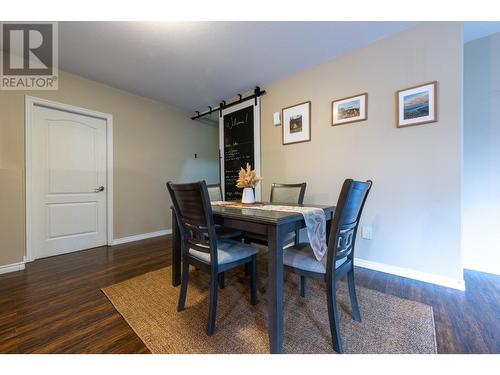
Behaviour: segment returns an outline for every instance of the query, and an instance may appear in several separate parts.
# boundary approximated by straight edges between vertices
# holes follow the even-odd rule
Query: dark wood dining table
[[[266,291],[268,306],[268,330],[270,349],[270,353],[283,353],[283,283],[284,279],[283,270],[283,237],[288,233],[305,227],[305,222],[302,213],[266,210],[252,208],[252,205],[244,206],[212,205],[212,209],[215,223],[226,227],[259,234],[267,236],[268,242],[268,283]],[[177,286],[181,284],[181,250],[180,237],[174,214],[172,211],[172,223],[173,227],[172,244],[173,253],[172,262],[172,285]],[[327,222],[326,229],[327,241],[335,206],[324,205],[309,205],[305,204],[300,207],[315,207],[324,209]]]

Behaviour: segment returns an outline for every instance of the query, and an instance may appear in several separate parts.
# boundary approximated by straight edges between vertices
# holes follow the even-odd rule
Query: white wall
[[[262,102],[263,197],[269,196],[270,183],[307,181],[306,202],[323,204],[336,203],[344,179],[350,177],[363,180],[373,179],[374,185],[366,205],[361,224],[373,226],[373,240],[358,239],[356,256],[362,259],[358,264],[441,284],[460,288],[463,280],[460,231],[461,191],[463,44],[461,23],[425,23],[326,63],[265,86],[267,93]],[[424,83],[438,80],[439,122],[400,129],[395,127],[395,91]],[[272,126],[273,111],[308,100],[312,101],[312,142],[283,146],[281,140],[281,127]],[[368,121],[334,127],[330,125],[331,101],[368,91]]]
[[[463,240],[464,262],[465,268],[500,274],[500,33],[464,44],[464,162],[463,185]]]

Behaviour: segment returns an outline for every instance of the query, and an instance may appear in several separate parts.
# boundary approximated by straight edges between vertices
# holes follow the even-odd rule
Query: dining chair
[[[271,188],[270,198],[270,202],[275,203],[292,203],[301,205],[303,202],[306,187],[306,183],[304,182],[302,183],[292,184],[272,183]]]
[[[213,335],[215,328],[218,288],[218,275],[226,271],[243,264],[249,264],[250,274],[250,301],[253,306],[257,303],[256,288],[256,256],[259,250],[250,245],[230,239],[217,239],[208,190],[205,181],[200,182],[181,184],[167,183],[167,188],[171,197],[180,234],[182,250],[182,278],[177,311],[184,311],[189,279],[190,265],[210,274],[210,289],[209,312],[207,331],[208,336]]]
[[[336,303],[336,283],[347,275],[347,280],[353,316],[356,321],[360,321],[361,317],[356,294],[354,280],[354,255],[356,235],[363,208],[373,182],[369,180],[365,182],[346,179],[342,187],[331,225],[326,257],[326,262],[317,260],[309,244],[300,244],[284,249],[283,260],[285,270],[300,275],[300,295],[305,298],[305,281],[307,277],[323,280],[326,284],[327,301],[332,344],[335,351],[342,354],[342,343],[339,325],[339,315]]]
[[[222,239],[236,239],[241,240],[242,238],[243,232],[235,229],[229,228],[216,224],[216,232],[217,238]],[[207,186],[209,197],[211,202],[216,201],[224,201],[221,186],[220,184],[211,184]],[[219,285],[222,290],[225,285],[225,274],[220,272],[219,277]],[[246,276],[248,276],[248,263],[245,267],[246,272]]]
[[[294,184],[273,183],[271,184],[270,203],[277,204],[295,204],[302,205],[305,193],[306,186],[306,182]],[[250,233],[245,233],[245,240],[248,242],[255,242],[263,245],[267,245],[267,236]],[[299,229],[294,232],[287,233],[284,237],[283,241],[285,246],[294,242],[298,243],[299,235]]]
[[[225,200],[223,198],[221,186],[220,184],[209,184],[208,183],[207,188],[209,195],[210,201],[221,201]]]
[[[242,234],[242,231],[225,227],[220,225],[216,225],[216,230],[217,238],[222,239],[237,238],[241,238]],[[223,199],[221,185],[219,184],[211,184],[207,186],[208,193],[211,202],[214,201],[222,201]]]

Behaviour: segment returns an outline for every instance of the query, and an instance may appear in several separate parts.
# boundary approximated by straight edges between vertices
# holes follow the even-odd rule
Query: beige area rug
[[[212,337],[205,335],[208,316],[209,275],[192,269],[185,311],[176,312],[179,289],[171,286],[171,266],[104,288],[104,293],[152,353],[269,353],[265,285],[265,275],[259,275],[259,305],[251,306],[249,300],[249,283],[241,270],[233,270],[226,274],[226,287],[219,291],[216,331]],[[346,282],[338,284],[337,295],[341,318],[341,331],[345,353],[436,353],[435,331],[432,306],[392,296],[364,288],[357,287],[358,296],[363,322],[353,321]],[[306,298],[299,297],[298,276],[288,273],[285,279],[284,348],[286,353],[336,353],[332,350],[324,285],[317,280],[308,280]]]

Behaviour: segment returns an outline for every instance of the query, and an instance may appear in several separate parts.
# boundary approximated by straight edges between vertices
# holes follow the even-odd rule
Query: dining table
[[[281,211],[255,208],[259,205],[271,205],[271,203],[259,203],[245,205],[241,204],[236,205],[212,204],[214,223],[225,227],[266,236],[268,241],[268,276],[266,292],[268,315],[268,331],[270,353],[283,353],[284,322],[283,311],[284,268],[283,261],[283,239],[286,234],[307,227],[301,212]],[[178,286],[181,282],[181,269],[182,255],[179,229],[176,222],[175,215],[172,209],[172,286]],[[324,209],[326,222],[326,238],[327,244],[335,206],[329,205],[308,204],[298,205],[280,203],[280,205],[303,207],[314,207]]]

